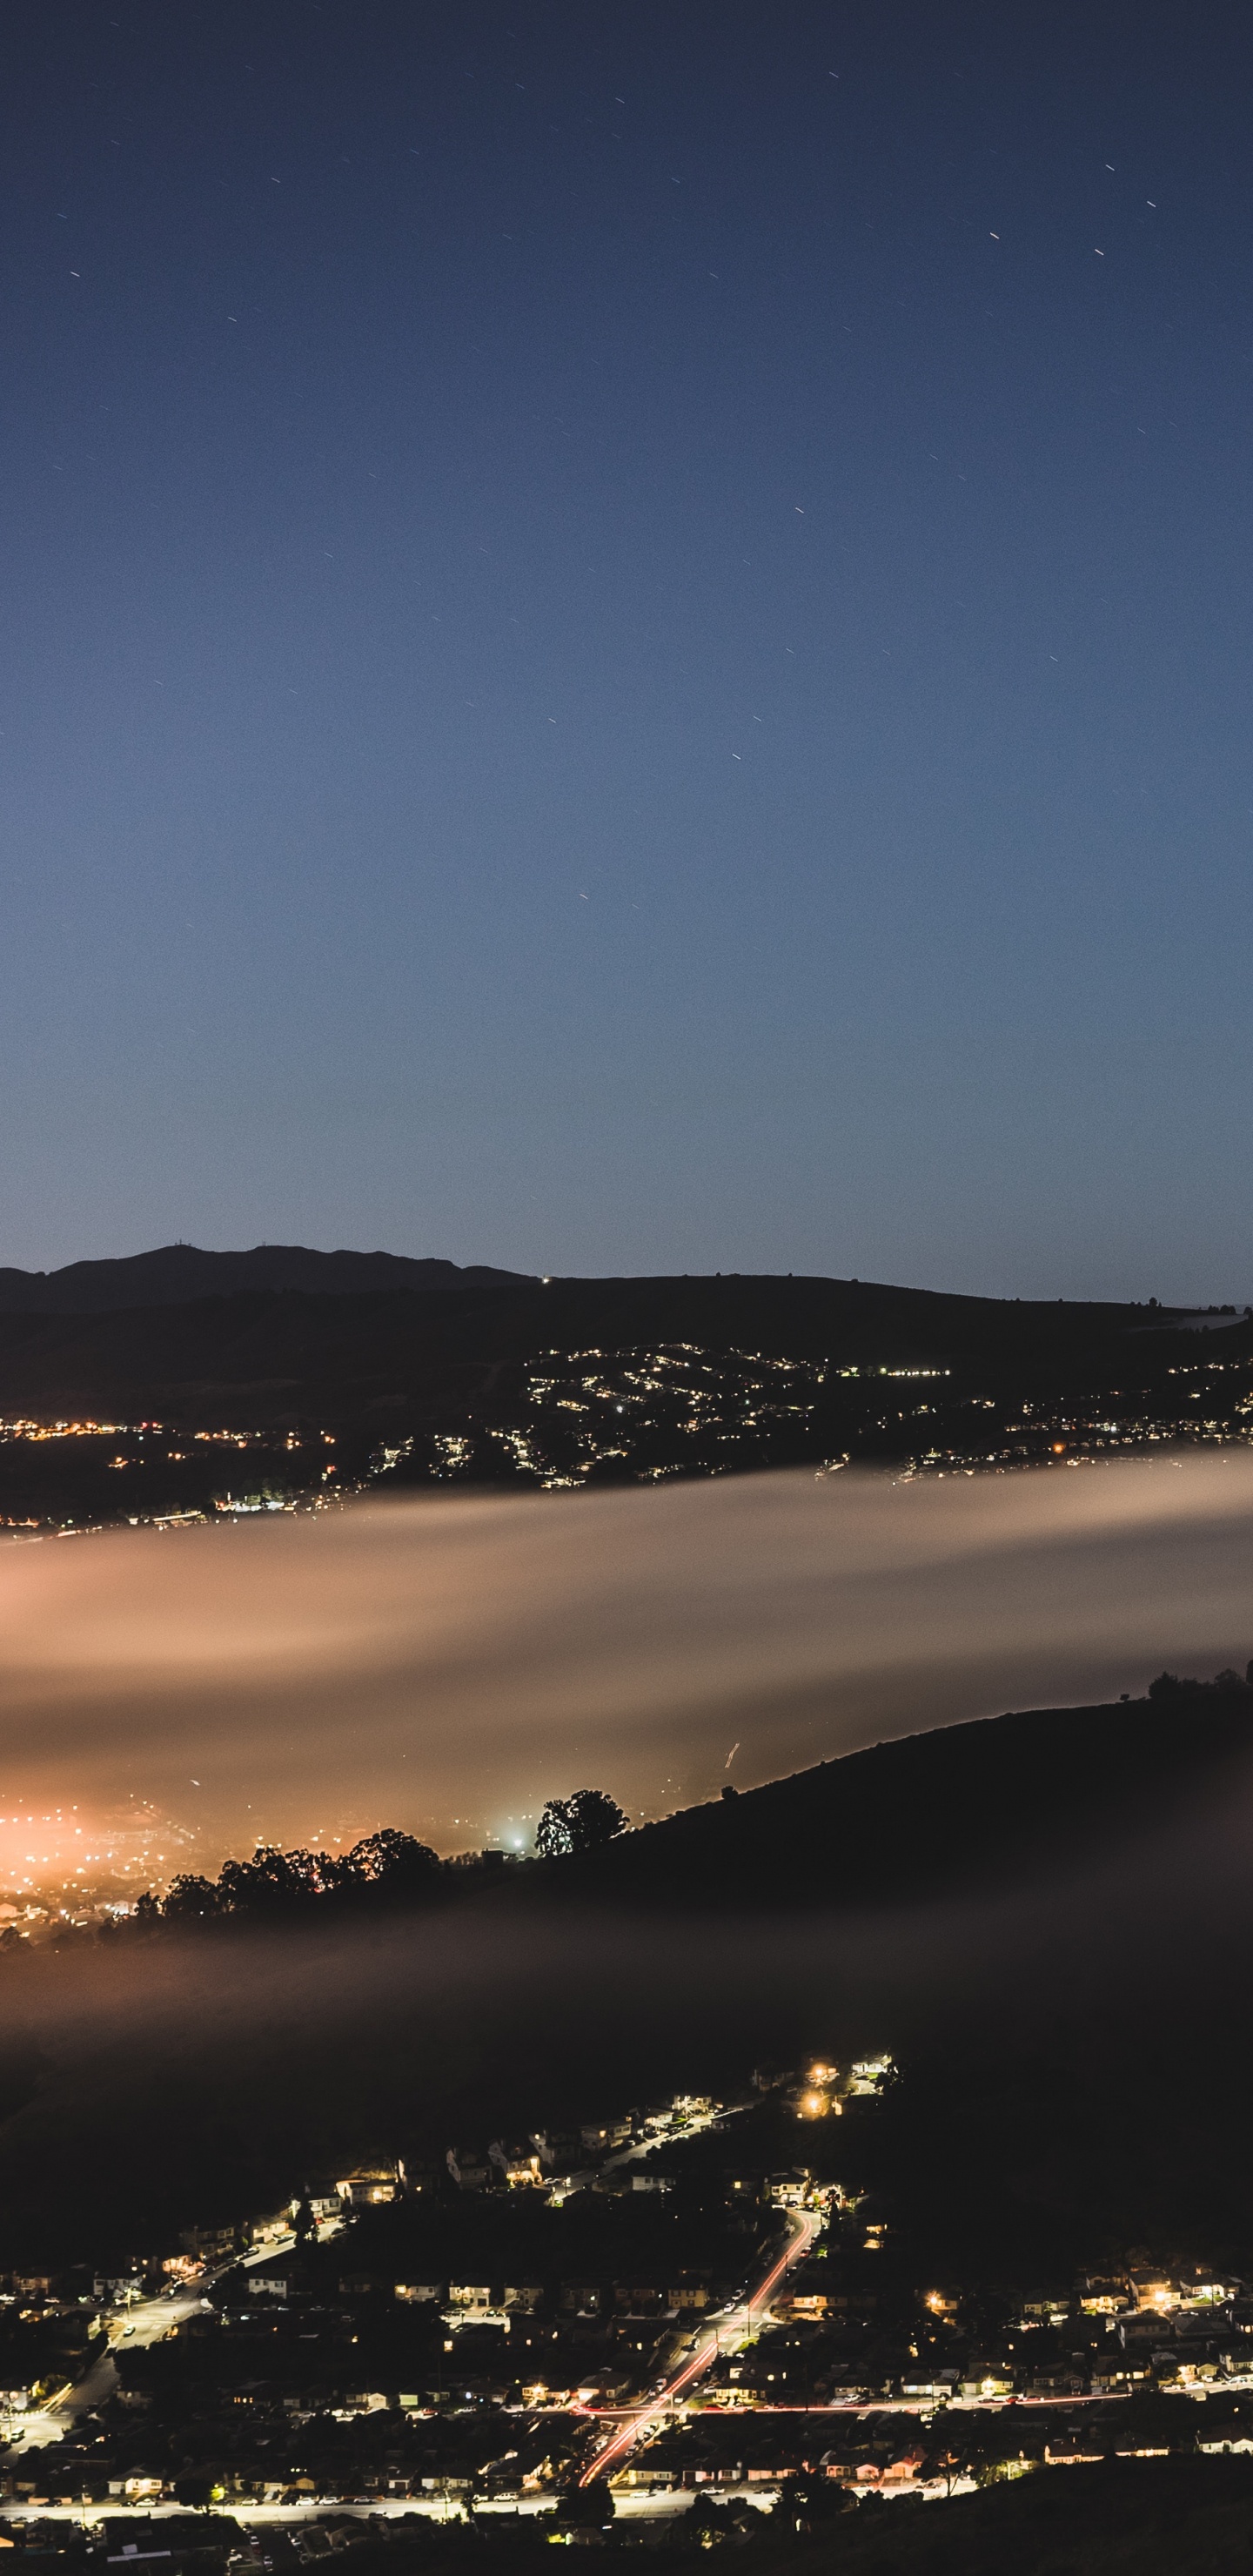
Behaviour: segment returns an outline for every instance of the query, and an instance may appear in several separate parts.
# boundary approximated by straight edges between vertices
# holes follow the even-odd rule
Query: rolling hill
[[[1104,1705],[1013,1713],[884,1742],[777,1781],[637,1827],[600,1851],[551,1864],[553,1886],[582,1904],[704,1911],[875,1910],[968,1897],[1064,1874],[1100,1853],[1105,1855],[1253,1777],[1253,1688],[1232,1674],[1215,1683],[1158,1681],[1148,1697]]]
[[[289,1502],[322,1487],[330,1439],[339,1491],[446,1483],[566,1487],[827,1461],[1015,1465],[1133,1448],[1150,1439],[1246,1439],[1253,1396],[1253,1322],[1231,1308],[1190,1316],[1147,1305],[994,1300],[823,1278],[742,1275],[543,1280],[365,1255],[265,1246],[246,1254],[208,1254],[180,1245],[126,1262],[76,1265],[46,1277],[0,1273],[0,1524],[29,1528],[229,1509],[261,1489]],[[248,1449],[187,1447],[187,1433],[246,1435]],[[35,1442],[38,1430],[77,1425],[74,1442]]]
[[[520,1275],[477,1265],[463,1270],[450,1261],[341,1250],[326,1253],[299,1246],[265,1244],[246,1251],[211,1252],[183,1242],[133,1256],[76,1262],[49,1273],[0,1268],[0,1312],[81,1315],[109,1313],[128,1308],[161,1306],[249,1292],[297,1291],[321,1295],[449,1288],[462,1284],[509,1284]]]
[[[1104,1382],[1114,1361],[1132,1365],[1177,1332],[1163,1310],[1135,1306],[1002,1301],[816,1278],[702,1277],[528,1281],[488,1272],[346,1289],[336,1264],[390,1264],[390,1255],[273,1254],[274,1277],[246,1282],[226,1270],[206,1295],[198,1263],[261,1264],[263,1255],[199,1255],[176,1247],[129,1263],[85,1265],[81,1302],[71,1272],[51,1273],[42,1292],[23,1303],[14,1285],[24,1274],[0,1272],[0,1412],[53,1407],[190,1418],[229,1409],[242,1426],[372,1411],[421,1416],[448,1401],[490,1400],[502,1372],[549,1353],[650,1352],[662,1347],[757,1354],[853,1369],[935,1369],[1018,1377],[1027,1369],[1058,1383]],[[316,1287],[282,1276],[288,1261],[331,1264]],[[143,1265],[181,1264],[184,1250],[192,1264],[169,1294],[157,1293],[167,1273]],[[1232,1316],[1223,1344],[1247,1337],[1249,1328]],[[395,1264],[442,1274],[451,1264]]]

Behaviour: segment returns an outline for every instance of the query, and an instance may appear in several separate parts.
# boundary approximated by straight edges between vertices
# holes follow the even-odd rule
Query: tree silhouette
[[[616,1800],[601,1790],[583,1788],[565,1799],[549,1799],[542,1812],[536,1834],[536,1853],[542,1858],[559,1857],[601,1848],[626,1828],[628,1818]]]
[[[344,1870],[364,1886],[404,1900],[425,1892],[434,1887],[440,1873],[440,1863],[435,1852],[412,1836],[395,1828],[383,1828],[359,1841],[347,1855]]]
[[[217,1883],[196,1873],[180,1873],[172,1880],[162,1908],[165,1919],[181,1922],[199,1921],[216,1918],[223,1910]]]
[[[219,1874],[218,1886],[225,1909],[234,1914],[269,1917],[303,1911],[320,1894],[316,1857],[304,1850],[285,1852],[274,1846],[259,1845],[250,1862],[227,1860]]]

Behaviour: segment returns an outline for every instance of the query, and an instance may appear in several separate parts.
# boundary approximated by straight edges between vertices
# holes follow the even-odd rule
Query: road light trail
[[[105,2351],[98,2354],[83,2379],[66,2387],[16,2420],[10,2439],[25,2441],[25,2453],[62,2439],[80,2417],[117,2391],[116,2358],[127,2345],[141,2349],[165,2338],[208,2303],[205,2294],[237,2263],[249,2271],[296,2248],[297,2238],[290,2232],[205,2273],[194,2285],[183,2288],[172,2286],[148,2299],[123,2302],[101,2312],[108,2339]],[[341,2231],[345,2220],[337,2216],[319,2223],[315,2232],[318,2243]]]
[[[787,2245],[749,2298],[721,2320],[699,2345],[682,2369],[646,2406],[634,2412],[583,2473],[579,2486],[586,2487],[614,2466],[678,2399],[682,2399],[719,2354],[723,2333],[747,2335],[758,2312],[767,2306],[783,2276],[809,2249],[820,2230],[821,2218],[817,2213],[799,2211],[788,2214],[794,2232]]]

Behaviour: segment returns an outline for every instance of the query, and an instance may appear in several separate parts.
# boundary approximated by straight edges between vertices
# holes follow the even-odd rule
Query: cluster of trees
[[[409,1907],[497,1876],[513,1859],[500,1851],[465,1855],[446,1861],[409,1833],[385,1827],[363,1838],[344,1855],[260,1845],[249,1860],[226,1860],[216,1879],[193,1873],[176,1875],[163,1899],[150,1892],[140,1896],[134,1914],[141,1926],[168,1923],[184,1926],[233,1920],[272,1923],[369,1908]],[[625,1829],[627,1817],[616,1801],[601,1790],[586,1789],[546,1803],[536,1835],[536,1856],[543,1861],[599,1848]]]
[[[410,1904],[432,1894],[446,1870],[435,1852],[414,1837],[391,1827],[364,1838],[344,1855],[260,1845],[250,1860],[226,1860],[216,1880],[188,1872],[175,1877],[163,1901],[149,1893],[138,1899],[137,1918],[185,1924],[233,1917],[269,1920],[299,1916],[316,1906],[347,1910],[366,1904]]]
[[[1235,1669],[1226,1668],[1215,1675],[1212,1682],[1203,1682],[1194,1677],[1182,1677],[1165,1670],[1150,1683],[1148,1693],[1149,1700],[1160,1701],[1210,1690],[1226,1697],[1253,1691],[1253,1661],[1249,1661],[1243,1678]]]

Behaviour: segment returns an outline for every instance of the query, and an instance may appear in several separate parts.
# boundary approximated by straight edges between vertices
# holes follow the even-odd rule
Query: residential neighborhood
[[[0,2304],[0,2519],[11,2540],[59,2555],[101,2545],[123,2530],[175,2533],[195,2515],[195,2547],[230,2550],[278,2525],[305,2558],[343,2525],[531,2522],[593,2530],[597,2513],[641,2540],[708,2506],[753,2523],[813,2486],[837,2503],[948,2499],[977,2485],[1119,2455],[1253,2452],[1253,2291],[1221,2269],[1140,2259],[1012,2297],[973,2283],[907,2284],[894,2251],[893,2217],[858,2185],[860,2155],[895,2067],[883,2056],[756,2072],[730,2101],[695,2093],[513,2138],[450,2142],[441,2161],[394,2157],[338,2175],[304,2177],[282,2209],[188,2228],[175,2249],[142,2248],[123,2272],[10,2277]]]

